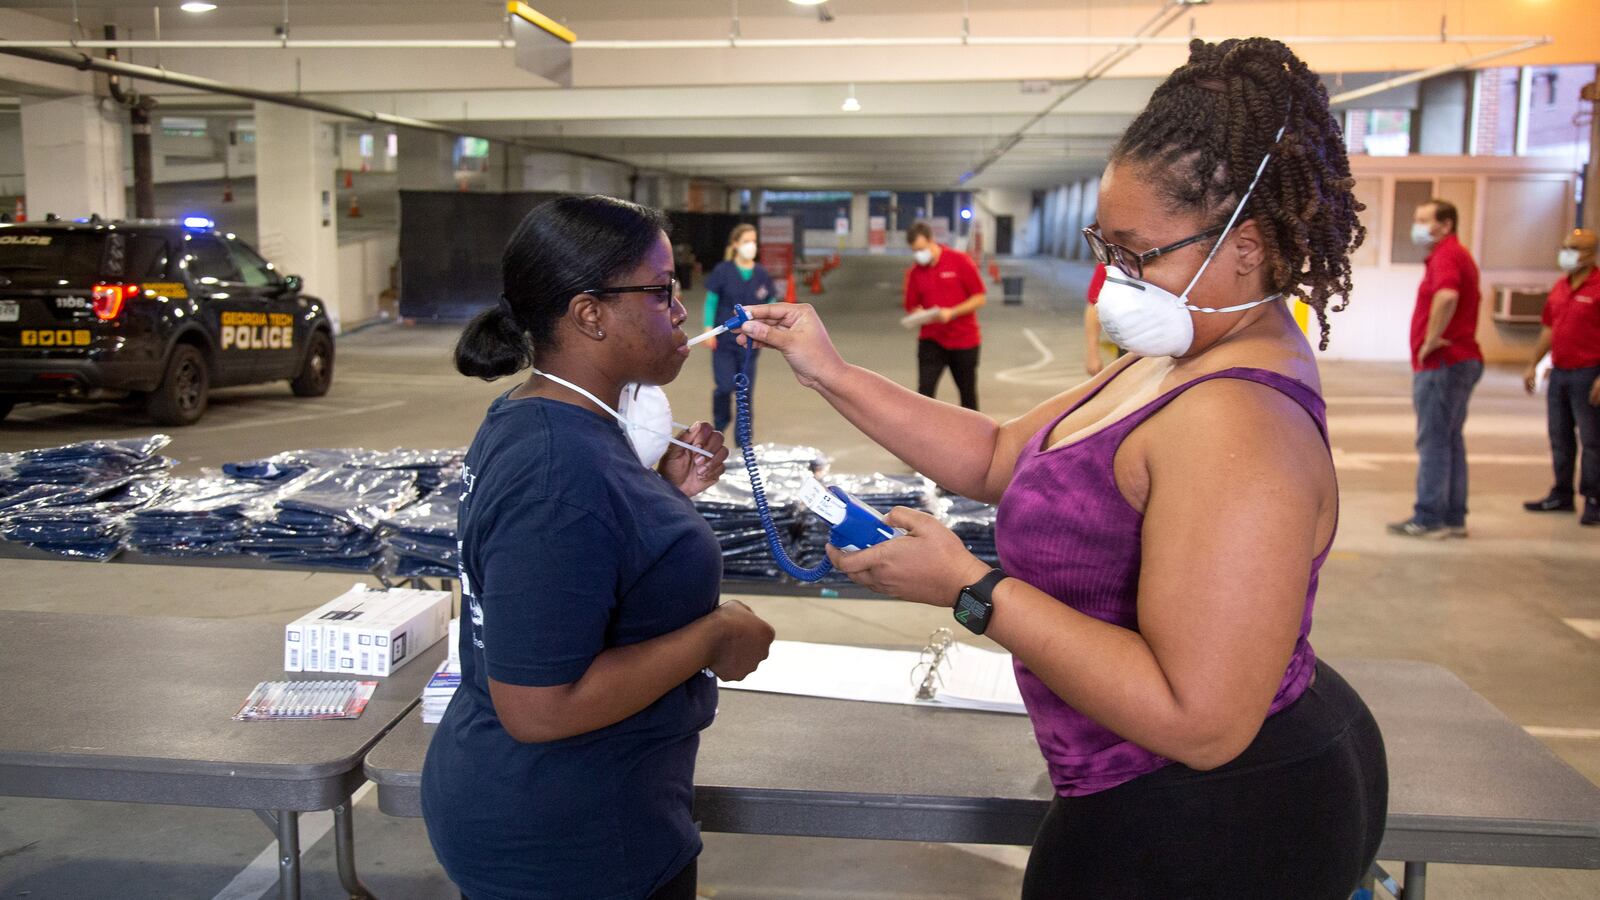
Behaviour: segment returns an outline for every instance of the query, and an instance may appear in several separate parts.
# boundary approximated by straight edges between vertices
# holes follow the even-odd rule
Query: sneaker
[[[1447,534],[1446,536],[1452,538],[1465,538],[1469,537],[1469,532],[1466,525],[1463,524],[1459,525],[1449,525],[1445,526]]]
[[[1397,523],[1392,523],[1387,526],[1389,533],[1402,536],[1430,539],[1442,539],[1450,536],[1450,530],[1444,526],[1430,526],[1424,525],[1411,518]]]
[[[1595,526],[1600,525],[1600,498],[1590,497],[1585,500],[1584,510],[1580,518],[1580,525],[1589,526]]]
[[[1528,501],[1523,504],[1524,509],[1531,512],[1570,512],[1576,509],[1571,495],[1563,495],[1553,492],[1545,497],[1538,500]]]

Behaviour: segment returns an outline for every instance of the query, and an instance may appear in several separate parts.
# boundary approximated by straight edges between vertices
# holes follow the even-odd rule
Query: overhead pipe
[[[1443,64],[1381,81],[1372,85],[1340,93],[1329,98],[1330,106],[1361,99],[1391,89],[1453,72],[1550,43],[1554,40],[1549,37],[1529,38],[1514,46],[1477,55],[1451,63]]]
[[[182,73],[58,50],[18,48],[0,45],[0,53],[78,69],[164,83],[210,93],[222,94],[318,112],[337,117],[457,136],[474,137],[526,150],[549,152],[621,166],[633,170],[644,169],[678,177],[692,177],[675,171],[643,166],[618,158],[562,148],[554,148],[502,137],[476,134],[466,130],[433,121],[344,106],[295,95],[285,95]]]
[[[112,99],[130,114],[131,150],[134,198],[134,214],[136,218],[146,219],[155,217],[155,203],[151,112],[159,105],[155,99],[133,90],[124,90],[118,75],[108,75],[108,90]],[[108,41],[115,41],[116,25],[104,25],[104,31]],[[107,59],[117,61],[116,49],[108,49]]]

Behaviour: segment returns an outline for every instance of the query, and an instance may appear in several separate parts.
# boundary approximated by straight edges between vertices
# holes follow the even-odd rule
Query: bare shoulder
[[[1166,439],[1160,442],[1161,447],[1175,452],[1212,450],[1232,456],[1247,455],[1277,455],[1287,451],[1314,449],[1319,453],[1326,453],[1321,432],[1310,411],[1292,396],[1268,384],[1241,378],[1217,378],[1190,387],[1151,420]]]

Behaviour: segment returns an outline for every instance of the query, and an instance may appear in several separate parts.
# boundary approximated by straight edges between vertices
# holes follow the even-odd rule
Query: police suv
[[[159,425],[186,425],[197,421],[205,411],[209,389],[286,379],[297,397],[322,396],[331,386],[334,356],[333,327],[320,300],[302,293],[300,277],[281,274],[242,240],[216,230],[211,220],[195,217],[178,221],[97,219],[0,225],[0,419],[19,402],[129,399],[141,402]]]

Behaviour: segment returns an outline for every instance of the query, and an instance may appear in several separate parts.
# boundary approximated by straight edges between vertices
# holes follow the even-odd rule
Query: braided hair
[[[1365,207],[1356,200],[1341,128],[1329,110],[1327,93],[1319,77],[1284,44],[1261,37],[1209,43],[1192,40],[1189,59],[1157,88],[1146,108],[1129,127],[1112,152],[1112,160],[1145,164],[1170,211],[1198,213],[1213,225],[1222,225],[1244,195],[1261,159],[1270,151],[1273,155],[1250,199],[1250,211],[1270,250],[1268,279],[1271,289],[1300,299],[1316,311],[1321,330],[1320,349],[1327,349],[1330,332],[1328,314],[1348,307],[1351,279],[1350,252],[1362,244],[1366,233],[1356,214]],[[1283,138],[1273,145],[1279,126],[1286,126]]]

